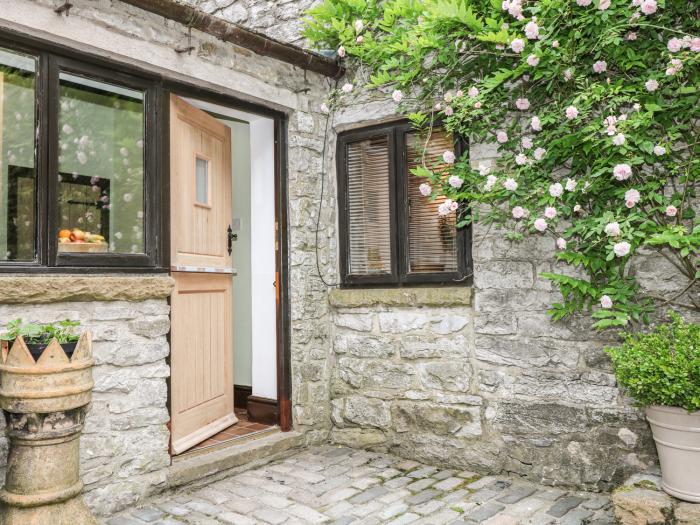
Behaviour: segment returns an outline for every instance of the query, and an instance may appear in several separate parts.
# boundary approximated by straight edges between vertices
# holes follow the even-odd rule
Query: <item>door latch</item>
[[[233,231],[231,225],[229,225],[227,231],[227,239],[228,255],[232,255],[232,245],[234,240],[237,240],[238,236],[237,234],[233,233]]]

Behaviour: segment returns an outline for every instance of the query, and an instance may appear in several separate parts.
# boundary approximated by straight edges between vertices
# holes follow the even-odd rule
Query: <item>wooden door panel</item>
[[[231,258],[227,248],[227,231],[232,214],[231,173],[231,136],[229,127],[173,95],[170,102],[171,143],[171,269],[176,285],[171,301],[171,450],[177,455],[236,422],[233,409],[232,338],[232,276],[228,273],[231,269]]]
[[[176,284],[171,300],[172,312],[171,347],[171,379],[172,449],[175,454],[182,452],[237,421],[233,413],[232,361],[232,279],[230,275],[176,272],[174,276]]]

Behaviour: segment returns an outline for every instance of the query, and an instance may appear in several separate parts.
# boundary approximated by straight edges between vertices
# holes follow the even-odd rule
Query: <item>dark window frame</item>
[[[344,287],[368,287],[375,286],[396,287],[426,285],[464,285],[470,282],[472,262],[471,257],[471,226],[457,228],[457,250],[458,270],[454,272],[408,272],[409,264],[409,217],[408,195],[407,156],[406,135],[416,129],[408,122],[403,120],[354,129],[339,133],[337,141],[336,167],[338,191],[339,260],[341,283]],[[391,273],[375,275],[365,275],[351,274],[349,270],[350,250],[348,200],[348,185],[346,167],[348,144],[379,136],[387,136],[389,145],[389,172],[391,248]],[[455,142],[455,150],[458,156],[468,150],[467,140],[459,137]]]
[[[18,43],[0,34],[0,47],[16,52],[34,56],[37,61],[35,88],[35,244],[35,261],[0,261],[0,273],[37,272],[47,273],[80,272],[100,273],[109,272],[143,272],[168,271],[164,264],[163,233],[166,223],[163,206],[162,175],[159,165],[163,144],[161,129],[162,93],[157,79],[139,75],[112,63],[97,64],[86,59],[74,58],[50,46],[45,47],[35,41]],[[66,72],[144,92],[144,254],[115,253],[81,254],[58,253],[58,178],[49,174],[58,174],[58,112],[60,87],[59,72]]]

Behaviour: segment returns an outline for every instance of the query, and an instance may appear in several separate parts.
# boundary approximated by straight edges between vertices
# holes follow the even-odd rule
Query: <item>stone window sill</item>
[[[154,275],[93,275],[55,274],[42,276],[14,274],[0,276],[0,304],[42,304],[73,301],[141,301],[149,299],[161,299],[169,297],[174,287],[174,281],[168,274]]]
[[[472,287],[422,287],[420,288],[392,288],[346,289],[332,289],[329,293],[329,304],[336,308],[353,308],[373,306],[389,306],[404,307],[431,306],[435,307],[458,306],[472,306]]]

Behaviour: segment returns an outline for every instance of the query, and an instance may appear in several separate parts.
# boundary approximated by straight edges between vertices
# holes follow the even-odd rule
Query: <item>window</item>
[[[341,257],[341,272],[344,285],[403,285],[433,283],[454,284],[464,281],[470,264],[468,246],[469,228],[456,229],[456,214],[440,217],[437,210],[443,199],[431,200],[420,195],[419,186],[426,180],[412,174],[410,170],[422,162],[429,166],[438,165],[444,151],[460,146],[443,129],[435,128],[430,135],[415,130],[405,123],[346,132],[340,135],[338,143],[338,161]]]
[[[33,49],[16,49],[0,45],[0,225],[0,270],[10,270],[53,267],[146,268],[158,266],[157,233],[160,222],[157,210],[157,189],[155,125],[156,91],[152,81]]]

